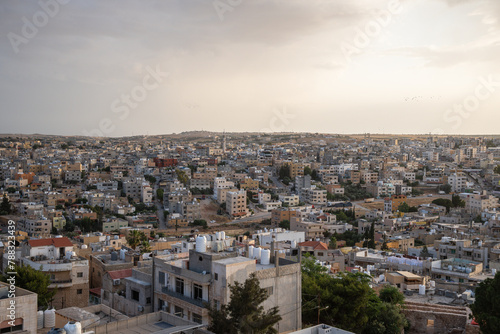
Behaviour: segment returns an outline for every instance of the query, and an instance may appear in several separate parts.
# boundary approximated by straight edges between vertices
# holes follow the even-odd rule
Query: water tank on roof
[[[297,243],[296,240],[292,240],[291,243],[291,248],[296,248],[297,247]]]
[[[44,312],[44,326],[47,328],[51,328],[55,326],[55,309],[49,309],[45,311]]]
[[[110,236],[108,235],[106,235],[106,241],[110,241]]]
[[[226,231],[222,231],[221,234],[221,239],[224,240],[225,240],[226,237],[225,232]]]
[[[255,248],[254,247],[253,253],[253,257],[258,260],[260,260],[261,256],[261,251],[263,250],[259,247]]]
[[[199,252],[206,252],[207,242],[206,243],[206,238],[203,236],[198,236],[196,239],[196,251]]]
[[[87,245],[83,244],[82,246],[81,244],[81,249],[86,249],[89,247]]]
[[[247,253],[248,258],[253,258],[253,254],[254,246],[249,246],[248,251],[248,255]]]
[[[118,256],[117,252],[113,251],[111,253],[111,261],[116,261],[118,260]]]
[[[264,265],[269,265],[270,263],[270,250],[266,249],[263,249],[261,253],[261,264]]]
[[[497,271],[498,270],[493,268],[492,271],[493,276],[495,276]]]
[[[425,285],[419,285],[419,295],[425,295],[426,289],[425,290]]]
[[[125,260],[126,249],[125,251],[125,249],[121,249],[120,252],[119,256],[121,260]]]
[[[64,331],[65,330],[67,334],[81,334],[82,332],[82,327],[80,322],[69,321],[64,327]]]
[[[478,246],[481,247],[482,247],[482,241],[479,241]]]
[[[44,312],[42,311],[38,311],[37,314],[37,329],[43,329],[44,327]]]
[[[116,240],[120,238],[119,237],[118,235],[114,235],[114,239]]]
[[[66,259],[70,260],[73,254],[73,252],[71,251],[66,251],[65,258],[66,256]]]

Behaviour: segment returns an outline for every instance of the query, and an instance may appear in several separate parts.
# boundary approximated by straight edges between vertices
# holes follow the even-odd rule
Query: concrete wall
[[[409,334],[422,334],[455,333],[465,333],[468,317],[467,309],[463,307],[456,307],[441,305],[410,302],[406,302],[403,312],[411,325]]]

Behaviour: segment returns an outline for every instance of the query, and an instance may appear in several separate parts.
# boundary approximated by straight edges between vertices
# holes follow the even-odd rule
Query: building
[[[21,264],[28,265],[37,270],[42,271],[50,276],[50,282],[49,289],[56,289],[56,294],[52,305],[57,308],[61,308],[73,306],[84,307],[88,305],[89,295],[89,263],[87,259],[77,256],[73,251],[73,245],[69,239],[65,237],[55,238],[30,240],[22,244],[21,257]]]
[[[226,210],[230,216],[234,217],[235,216],[245,216],[247,213],[247,198],[246,191],[240,190],[241,191],[228,192],[226,196]]]
[[[398,211],[399,206],[402,204],[407,202],[407,196],[405,195],[393,195],[389,198],[385,198],[384,201],[384,211],[389,213]]]
[[[300,218],[302,213],[298,210],[294,210],[286,208],[280,208],[278,209],[272,210],[271,217],[272,224],[276,225],[285,220],[290,222],[295,218]]]
[[[230,188],[234,188],[235,187],[234,182],[228,181],[227,181],[225,177],[217,177],[214,179],[213,194],[213,198],[216,200],[218,200],[218,194],[219,190],[224,189]]]
[[[282,319],[278,324],[279,332],[286,332],[301,329],[301,275],[300,264],[292,261],[277,257],[273,257],[270,262],[248,258],[240,255],[236,252],[224,251],[217,252],[211,251],[200,252],[191,250],[188,258],[172,259],[154,258],[154,286],[155,310],[160,309],[196,323],[209,324],[208,310],[204,307],[204,303],[208,303],[218,306],[228,304],[230,296],[229,286],[237,282],[243,283],[251,274],[255,274],[260,283],[260,286],[268,291],[269,297],[263,304],[264,309],[267,310],[275,306],[279,307]]]
[[[448,183],[451,187],[451,191],[454,192],[460,192],[464,191],[467,187],[467,175],[463,172],[457,172],[450,174],[448,177]]]
[[[293,206],[298,206],[300,202],[299,197],[298,195],[281,195],[280,194],[279,199],[283,204],[284,206],[295,207]]]
[[[37,334],[37,294],[27,290],[17,287],[15,289],[15,297],[8,297],[11,292],[9,283],[0,282],[0,308],[3,312],[0,312],[0,333],[18,333]],[[15,306],[13,316],[11,317],[12,304]]]

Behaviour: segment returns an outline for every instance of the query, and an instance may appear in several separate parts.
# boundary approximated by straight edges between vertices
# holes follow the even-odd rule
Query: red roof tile
[[[299,242],[298,246],[305,247],[312,247],[314,251],[315,250],[319,250],[321,249],[325,250],[328,250],[328,246],[324,243],[319,241],[308,241],[300,243]]]
[[[108,271],[108,273],[111,279],[119,279],[129,277],[133,276],[132,275],[132,270],[130,267],[129,269],[125,269],[112,271]]]
[[[73,243],[66,237],[61,237],[63,238],[55,238],[28,240],[30,246],[33,247],[38,247],[54,245],[56,247],[73,247]]]

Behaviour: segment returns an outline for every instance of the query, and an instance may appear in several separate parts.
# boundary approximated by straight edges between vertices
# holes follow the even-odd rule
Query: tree
[[[160,188],[159,189],[158,188],[156,192],[157,196],[157,199],[161,201],[163,201],[164,195],[164,190]]]
[[[452,195],[452,201],[451,199],[452,205],[452,207],[456,208],[457,207],[465,207],[465,201],[461,199],[462,198],[458,195]]]
[[[500,272],[498,272],[493,279],[488,278],[479,284],[475,291],[475,302],[470,306],[473,316],[480,327],[483,334],[491,334],[498,333],[498,329],[500,328],[500,304],[498,301],[500,297]]]
[[[500,174],[500,165],[497,165],[494,169],[494,173],[499,174]]]
[[[12,211],[11,204],[5,194],[2,201],[0,204],[0,215],[7,215],[11,213]]]
[[[434,200],[433,199],[432,203],[438,205],[446,207],[446,212],[449,213],[450,209],[452,206],[452,201],[448,199],[439,198]]]
[[[372,221],[368,236],[369,238],[368,244],[368,248],[376,249],[375,248],[375,223],[373,222]]]
[[[251,334],[271,334],[278,333],[274,326],[281,318],[278,307],[274,307],[265,312],[262,303],[267,300],[269,296],[265,289],[260,288],[259,281],[253,272],[247,280],[242,284],[237,282],[229,286],[231,295],[229,304],[221,306],[219,311],[216,305],[205,305],[209,311],[209,315],[212,320],[208,330],[218,334],[232,333]]]
[[[399,290],[399,289],[393,286],[387,286],[382,289],[381,289],[379,293],[379,297],[381,301],[393,304],[397,304],[402,305],[404,302],[405,297],[404,296]]]
[[[146,235],[141,231],[136,230],[132,230],[129,234],[126,239],[128,244],[131,248],[135,250],[143,241],[147,241]]]
[[[337,249],[337,240],[333,235],[330,239],[329,246],[330,249]]]
[[[290,221],[288,220],[283,220],[279,223],[279,227],[281,227],[281,228],[289,230],[290,228]]]
[[[409,212],[410,208],[408,204],[406,202],[402,202],[398,207],[399,212],[401,212],[405,213]]]
[[[49,275],[40,270],[36,270],[30,266],[17,266],[11,267],[9,266],[8,268],[10,272],[15,272],[17,273],[14,284],[18,287],[31,291],[38,294],[38,307],[45,307],[49,305],[53,300],[56,293],[56,289],[49,290],[48,287],[51,284]],[[2,276],[2,282],[9,282],[8,279],[12,277],[9,275],[5,275],[7,276]]]
[[[427,246],[425,244],[422,249],[422,251],[421,251],[419,256],[422,258],[427,258],[432,257],[431,253],[428,250]]]
[[[440,185],[438,188],[438,190],[443,191],[447,194],[449,194],[451,192],[452,188],[453,187],[449,184],[443,184],[445,185]]]
[[[150,244],[148,240],[144,239],[145,240],[142,240],[139,246],[140,248],[140,253],[142,254],[146,253],[150,253],[151,252],[151,248]]]

